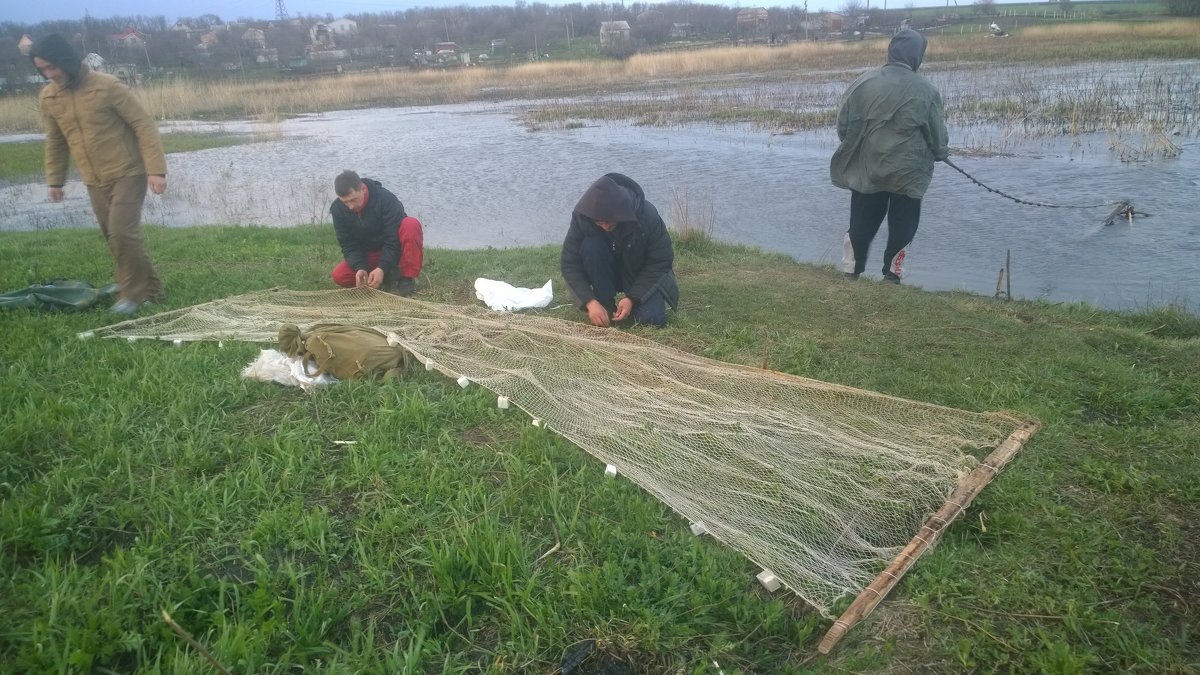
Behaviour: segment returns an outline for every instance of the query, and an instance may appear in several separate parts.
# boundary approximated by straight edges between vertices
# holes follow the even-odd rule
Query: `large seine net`
[[[623,332],[560,319],[422,302],[367,289],[306,292],[270,289],[125,322],[95,331],[98,336],[179,340],[238,340],[274,344],[280,324],[293,323],[305,328],[322,321],[368,326],[392,335],[421,361],[454,378],[464,376],[496,393],[644,488],[692,522],[702,522],[709,533],[767,570],[828,617],[839,597],[857,595],[910,540],[977,461],[966,450],[995,446],[1017,427],[1021,420],[1004,413],[981,414],[932,405],[791,375],[709,360]]]

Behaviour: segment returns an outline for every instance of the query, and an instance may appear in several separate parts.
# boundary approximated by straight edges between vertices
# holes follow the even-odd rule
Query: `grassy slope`
[[[1123,316],[1086,307],[1014,302],[841,280],[833,270],[703,241],[681,245],[678,260],[684,303],[667,329],[637,332],[695,353],[971,410],[1013,409],[1040,418],[1046,426],[870,619],[854,630],[829,662],[812,656],[827,623],[784,592],[769,598],[752,579],[758,569],[712,540],[692,538],[685,523],[625,480],[604,480],[599,462],[512,411],[497,411],[492,397],[422,371],[397,384],[347,383],[309,395],[239,378],[258,345],[201,343],[184,346],[74,339],[76,332],[111,322],[102,311],[65,315],[18,312],[0,317],[0,661],[15,671],[114,669],[209,672],[203,660],[157,618],[166,609],[235,672],[277,672],[306,666],[344,672],[551,672],[572,643],[591,637],[650,672],[710,672],[713,658],[728,672],[876,671],[1191,672],[1200,662],[1193,629],[1200,600],[1200,470],[1200,319],[1166,310]],[[328,229],[150,228],[147,239],[176,307],[263,287],[323,288],[339,252]],[[111,265],[96,231],[0,234],[0,287],[8,290],[61,275],[106,282]],[[420,297],[450,303],[474,303],[471,280],[486,275],[529,287],[557,277],[554,247],[518,250],[430,251]],[[552,314],[580,321],[578,312],[562,307]],[[558,537],[562,548],[535,566]]]

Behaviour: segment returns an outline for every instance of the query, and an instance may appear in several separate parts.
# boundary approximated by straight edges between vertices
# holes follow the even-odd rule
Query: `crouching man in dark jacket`
[[[660,326],[667,323],[666,305],[676,308],[680,292],[673,271],[673,247],[668,231],[656,208],[645,199],[643,190],[635,181],[621,174],[609,173],[594,182],[576,204],[561,253],[561,271],[569,288],[594,325],[607,326],[631,317],[637,322]],[[625,293],[619,302],[615,299],[618,292]]]
[[[421,224],[416,218],[407,216],[401,201],[377,181],[369,178],[360,178],[356,172],[347,170],[335,178],[335,191],[338,197],[330,207],[336,236],[344,257],[343,261],[332,270],[331,276],[336,284],[343,287],[366,287],[392,291],[404,296],[412,295],[423,264],[423,232]]]

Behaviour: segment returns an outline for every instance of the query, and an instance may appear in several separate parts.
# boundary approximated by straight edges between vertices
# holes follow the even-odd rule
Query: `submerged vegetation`
[[[769,595],[755,582],[756,566],[712,540],[692,536],[685,521],[625,479],[604,479],[604,465],[512,409],[499,411],[493,396],[419,369],[397,383],[346,382],[312,394],[239,378],[261,345],[76,339],[76,333],[113,322],[103,309],[71,314],[12,311],[0,320],[0,630],[0,662],[13,672],[210,672],[205,658],[163,623],[163,610],[231,672],[551,673],[567,654],[594,639],[595,651],[648,672],[748,672],[1189,672],[1200,659],[1193,631],[1200,606],[1200,318],[1174,309],[1121,313],[843,280],[836,271],[710,240],[706,213],[674,194],[682,304],[665,330],[631,329],[642,336],[705,356],[974,411],[1010,410],[1039,418],[1044,427],[871,616],[827,659],[814,652],[829,623],[784,590]],[[158,312],[276,285],[321,290],[340,254],[329,228],[150,228],[145,236],[171,295]],[[112,265],[95,230],[0,233],[0,286],[7,289],[62,276],[107,282]],[[429,252],[418,298],[457,304],[476,303],[471,283],[478,275],[536,287],[558,268],[556,247]],[[552,316],[582,322],[559,285]]]

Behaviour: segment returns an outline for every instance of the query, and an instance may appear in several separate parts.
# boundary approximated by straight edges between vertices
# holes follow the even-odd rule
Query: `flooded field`
[[[782,252],[806,262],[838,263],[850,194],[829,184],[828,161],[837,141],[832,128],[778,134],[746,124],[675,123],[649,127],[625,120],[588,120],[586,109],[619,104],[614,100],[594,99],[362,110],[312,115],[272,124],[267,142],[169,155],[169,192],[148,199],[144,221],[176,227],[209,224],[285,226],[327,221],[333,177],[346,167],[383,181],[424,224],[429,246],[457,248],[521,246],[560,243],[577,196],[600,174],[617,170],[639,181],[670,223],[676,201],[687,202],[694,212],[711,210],[714,237]],[[1170,302],[1200,312],[1200,149],[1195,116],[1200,77],[1196,62],[1073,67],[1038,73],[1012,68],[991,73],[932,67],[927,74],[946,94],[954,162],[983,183],[1026,200],[1092,208],[1046,208],[1021,205],[988,192],[941,164],[926,198],[906,282],[929,289],[962,289],[992,295],[1007,252],[1011,252],[1013,296],[1058,301],[1085,301],[1113,309],[1136,309]],[[83,186],[73,181],[63,204],[50,204],[40,180],[0,186],[0,231],[95,226]],[[722,101],[770,98],[769,106],[805,110],[833,106],[845,83],[765,83],[728,79],[684,96]],[[1153,132],[1117,118],[1087,127],[1079,115],[1061,123],[1045,112],[1067,104],[1079,107],[1103,97],[1118,111],[1140,105],[1136,92],[1159,86],[1158,101],[1168,101]],[[1106,204],[1123,198],[1150,216],[1105,227]],[[575,122],[528,127],[528,109],[561,106]],[[1041,111],[1011,123],[986,118],[1008,100]],[[877,276],[882,265],[882,230],[866,271]],[[265,135],[252,123],[228,123],[219,131]],[[667,89],[637,95],[647,100],[668,100],[681,94]],[[183,129],[203,131],[212,127],[188,123]]]

